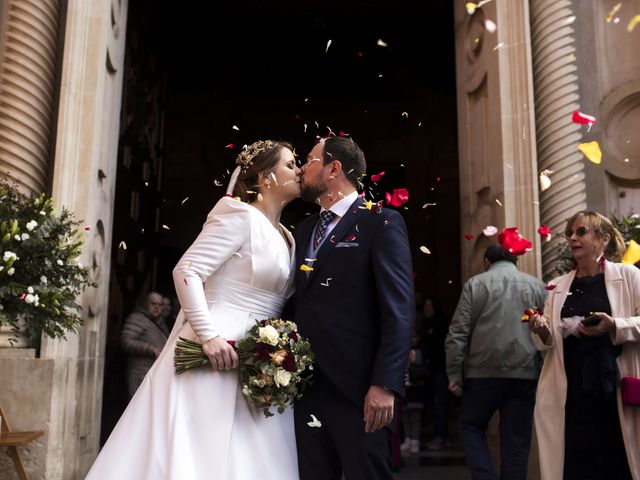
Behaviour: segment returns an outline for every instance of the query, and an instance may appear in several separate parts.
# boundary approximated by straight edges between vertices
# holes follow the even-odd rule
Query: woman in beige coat
[[[635,267],[618,263],[624,250],[624,243],[620,234],[606,217],[594,212],[579,212],[568,220],[565,232],[575,264],[574,270],[553,280],[542,316],[533,316],[529,323],[535,344],[545,355],[539,382],[534,416],[540,455],[540,469],[543,480],[573,479],[630,478],[640,480],[640,407],[622,405],[618,378],[627,376],[640,377],[640,270]],[[585,326],[580,320],[592,314],[597,317],[595,325]]]

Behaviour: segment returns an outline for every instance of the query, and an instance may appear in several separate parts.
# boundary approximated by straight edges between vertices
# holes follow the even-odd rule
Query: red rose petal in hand
[[[498,236],[498,242],[503,248],[503,249],[512,254],[518,256],[532,250],[532,242],[527,239],[520,234],[517,227],[509,227],[503,229]]]
[[[409,197],[409,191],[405,188],[400,188],[398,189],[394,189],[392,193],[386,193],[385,196],[387,203],[395,207],[399,207],[408,201]]]

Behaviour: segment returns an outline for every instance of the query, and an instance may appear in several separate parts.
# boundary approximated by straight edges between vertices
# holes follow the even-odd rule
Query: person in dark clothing
[[[425,403],[432,416],[433,428],[433,436],[427,444],[428,450],[438,450],[442,448],[448,437],[448,380],[446,372],[446,363],[445,342],[449,327],[449,324],[440,304],[433,296],[426,295],[422,311],[421,338],[421,351],[426,366],[429,373],[425,390]]]

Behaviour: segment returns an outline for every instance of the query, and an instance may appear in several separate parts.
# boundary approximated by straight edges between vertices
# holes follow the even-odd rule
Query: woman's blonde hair
[[[579,211],[567,220],[565,231],[566,236],[571,232],[572,226],[576,220],[586,220],[590,228],[598,239],[603,239],[606,234],[610,235],[610,240],[605,248],[604,255],[607,260],[615,262],[620,262],[624,254],[626,249],[624,240],[621,234],[614,226],[608,218],[594,211]]]

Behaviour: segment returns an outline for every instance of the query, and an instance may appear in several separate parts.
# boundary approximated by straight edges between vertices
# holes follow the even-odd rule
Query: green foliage
[[[640,244],[640,214],[632,214],[620,216],[612,215],[610,219],[615,228],[619,230],[623,238],[626,245],[633,239]],[[573,266],[573,262],[571,253],[566,242],[562,242],[559,247],[561,250],[561,256],[556,269],[559,275],[569,272]]]
[[[81,308],[76,299],[86,287],[93,286],[89,268],[81,265],[78,260],[83,244],[77,222],[70,211],[64,208],[58,213],[54,208],[52,199],[43,194],[36,198],[30,198],[20,193],[15,186],[2,181],[0,185],[0,325],[10,325],[15,332],[22,331],[34,339],[41,333],[53,338],[65,338],[67,332],[77,332],[82,324]]]

